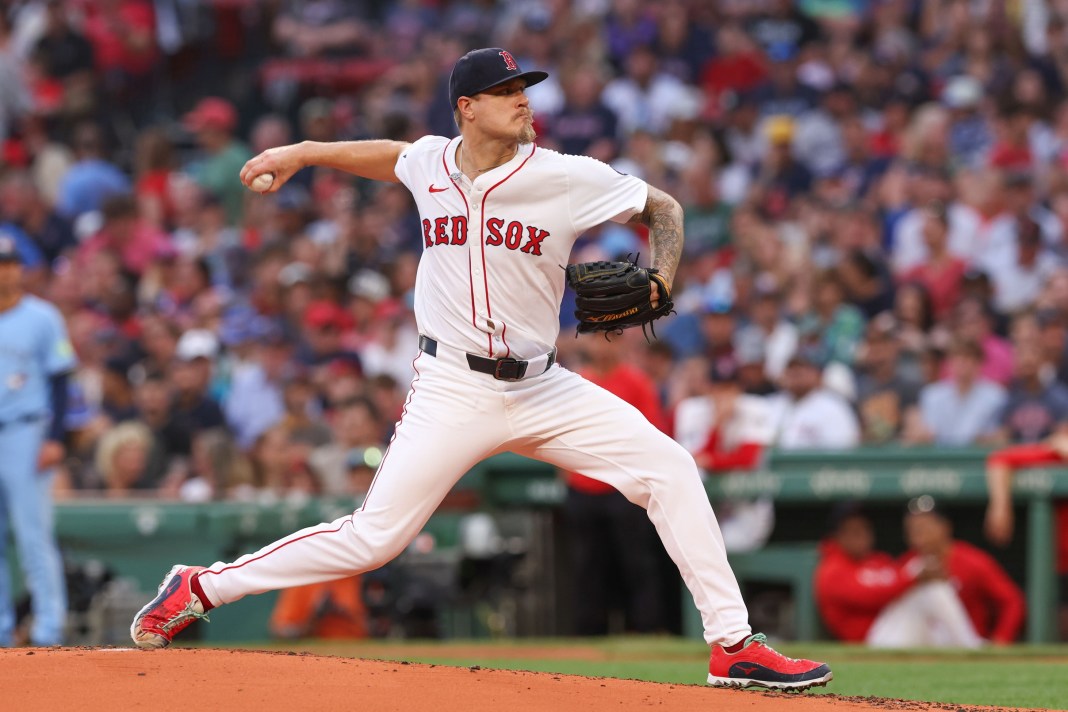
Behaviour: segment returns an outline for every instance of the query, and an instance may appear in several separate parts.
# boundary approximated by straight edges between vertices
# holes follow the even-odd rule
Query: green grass
[[[970,652],[913,651],[891,652],[831,644],[785,644],[776,647],[787,655],[824,660],[832,665],[836,677],[829,687],[816,690],[817,694],[886,697],[939,702],[1031,708],[1068,709],[1068,646],[1019,646]],[[682,684],[705,684],[706,649],[701,643],[673,638],[630,638],[590,639],[522,639],[502,641],[390,642],[385,641],[274,643],[267,647],[352,657],[398,660],[457,666],[473,666],[655,681]],[[565,648],[570,655],[552,658],[549,648]]]

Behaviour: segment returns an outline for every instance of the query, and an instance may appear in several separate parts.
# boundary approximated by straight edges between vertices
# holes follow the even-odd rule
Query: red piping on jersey
[[[505,323],[502,327],[502,332],[501,336],[506,348],[506,352],[505,357],[506,358],[510,356],[510,347],[508,344],[506,337],[507,324]]]
[[[331,530],[323,530],[311,532],[303,536],[283,542],[274,548],[257,557],[248,560],[240,564],[227,566],[218,571],[206,569],[197,576],[209,574],[217,575],[230,570],[236,570],[270,555],[293,543],[321,534],[331,534],[339,532],[347,524],[353,524],[354,515],[365,508],[368,499],[379,474],[382,470],[398,431],[407,412],[408,407],[415,393],[415,385],[421,375],[415,365],[422,352],[413,359],[412,365],[416,375],[405,403],[386,452],[360,508],[351,515],[337,527]]]
[[[198,580],[202,576],[209,574],[213,574],[217,575],[226,571],[232,571],[249,565],[286,547],[290,544],[321,534],[336,534],[342,531],[345,525],[352,523],[352,515],[356,515],[356,511],[347,519],[335,528],[319,532],[314,532],[281,543],[269,551],[248,560],[243,564],[238,564],[234,566],[226,566],[216,571],[210,569],[206,569],[197,574]]]
[[[536,147],[534,143],[531,152],[516,169],[511,172],[500,181],[485,191],[482,200],[482,215],[480,221],[480,241],[482,256],[484,284],[487,304],[487,316],[492,319],[492,310],[490,302],[488,287],[488,270],[486,269],[484,232],[486,223],[485,210],[485,204],[488,197],[491,192],[521,170],[534,154]],[[488,342],[488,356],[493,357],[492,336],[487,334]],[[504,330],[502,328],[502,340]]]
[[[452,173],[449,171],[446,158],[448,149],[452,142],[450,141],[443,150],[442,157],[443,168],[448,178],[461,197],[464,202],[467,219],[467,225],[470,226],[470,209],[465,196],[463,192],[452,177]],[[470,262],[470,257],[468,261],[469,267],[469,282],[471,302],[471,318],[472,326],[477,329],[473,289],[473,277],[471,273]],[[470,252],[470,246],[468,243],[468,248]]]

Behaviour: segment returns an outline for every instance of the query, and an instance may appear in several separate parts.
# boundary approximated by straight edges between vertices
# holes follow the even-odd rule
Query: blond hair
[[[110,484],[115,474],[114,467],[114,459],[117,452],[122,448],[128,445],[135,444],[147,449],[151,447],[153,436],[151,430],[143,423],[136,421],[124,421],[103,435],[97,448],[94,459],[95,467],[105,484]]]

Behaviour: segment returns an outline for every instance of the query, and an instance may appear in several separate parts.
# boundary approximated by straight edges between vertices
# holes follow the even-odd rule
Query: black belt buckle
[[[528,361],[519,361],[513,358],[505,357],[496,360],[493,375],[495,379],[505,381],[519,381],[525,376],[528,364]]]

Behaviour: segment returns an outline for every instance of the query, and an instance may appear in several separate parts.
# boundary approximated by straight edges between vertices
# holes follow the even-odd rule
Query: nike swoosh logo
[[[435,193],[442,192],[448,190],[448,187],[446,187],[438,188],[433,185],[432,184],[429,188],[429,192],[431,193]]]
[[[158,594],[156,598],[147,605],[145,609],[150,609],[159,605],[164,600],[177,592],[182,582],[182,577],[177,574],[172,576],[166,588]]]

